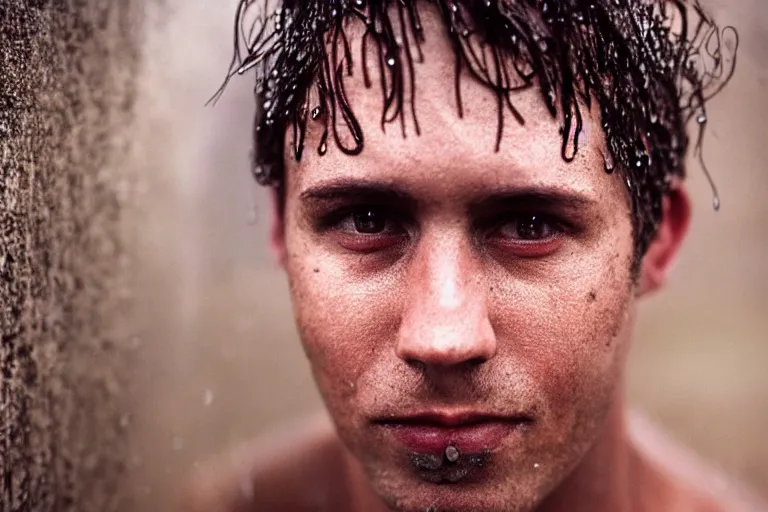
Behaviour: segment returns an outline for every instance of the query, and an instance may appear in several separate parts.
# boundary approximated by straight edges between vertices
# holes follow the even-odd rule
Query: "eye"
[[[521,213],[512,212],[503,215],[500,221],[496,223],[489,235],[488,242],[497,249],[503,251],[499,254],[521,258],[541,258],[555,253],[566,240],[565,234],[567,230],[567,225],[550,215],[538,213]]]
[[[524,242],[537,242],[550,240],[556,236],[560,232],[555,221],[546,215],[534,214],[519,214],[509,222],[505,222],[498,227],[496,233],[498,237]]]
[[[407,238],[408,234],[402,222],[402,217],[385,207],[371,206],[355,206],[340,213],[338,218],[330,232],[338,244],[346,249],[359,252],[375,252],[398,246]]]
[[[350,217],[355,231],[362,234],[379,234],[385,231],[387,227],[387,219],[386,214],[379,209],[373,208],[362,208],[352,213]]]

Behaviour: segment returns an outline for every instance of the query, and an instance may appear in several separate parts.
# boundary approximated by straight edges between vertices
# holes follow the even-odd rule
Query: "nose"
[[[461,239],[455,240],[444,237],[435,240],[422,239],[409,267],[407,298],[402,315],[396,350],[397,356],[410,364],[416,363],[436,367],[446,367],[482,363],[494,357],[497,350],[497,343],[487,310],[488,291],[482,276],[482,271],[469,241]]]

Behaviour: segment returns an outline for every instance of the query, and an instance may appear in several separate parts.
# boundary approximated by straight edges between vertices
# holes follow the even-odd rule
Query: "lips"
[[[463,454],[478,454],[493,450],[499,446],[504,439],[529,423],[531,419],[522,416],[506,417],[471,414],[454,415],[429,413],[375,422],[384,428],[400,443],[410,451],[423,454],[438,455],[444,453],[448,446],[453,446]]]

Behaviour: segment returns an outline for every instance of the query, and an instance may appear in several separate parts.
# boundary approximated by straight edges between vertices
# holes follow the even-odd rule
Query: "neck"
[[[636,498],[643,494],[638,487],[641,464],[628,435],[624,399],[619,397],[615,402],[607,418],[603,431],[596,442],[571,474],[551,493],[537,510],[537,512],[641,512]]]
[[[645,488],[651,485],[653,479],[629,438],[623,394],[619,392],[605,423],[604,429],[597,441],[574,470],[544,501],[534,512],[642,512],[654,510],[652,493],[646,492]],[[347,480],[349,484],[348,502],[350,511],[363,510],[374,512],[387,512],[387,509],[373,491],[357,461],[347,452]]]

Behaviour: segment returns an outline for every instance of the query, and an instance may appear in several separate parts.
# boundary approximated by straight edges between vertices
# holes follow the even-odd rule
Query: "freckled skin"
[[[500,152],[494,152],[497,113],[494,95],[468,77],[463,81],[464,119],[458,120],[452,84],[453,55],[434,17],[425,16],[427,60],[416,67],[418,88],[417,111],[422,136],[403,137],[398,125],[380,129],[381,92],[364,88],[359,67],[346,89],[366,137],[364,152],[351,158],[330,144],[324,156],[308,150],[297,163],[287,147],[285,211],[275,238],[288,279],[301,339],[335,429],[327,429],[322,447],[336,446],[335,455],[312,464],[339,475],[334,501],[313,501],[295,510],[368,510],[587,511],[732,510],[698,494],[649,465],[630,440],[625,422],[622,376],[638,298],[643,294],[643,280],[633,280],[633,234],[628,197],[619,174],[605,174],[601,133],[596,113],[585,119],[587,136],[574,162],[566,163],[560,156],[559,122],[549,115],[536,91],[520,92],[513,101],[527,123],[523,127],[508,119]],[[406,450],[371,420],[428,409],[479,411],[497,415],[530,417],[531,423],[490,451],[480,476],[471,482],[437,485],[417,476]],[[557,233],[553,241],[522,245],[485,227],[484,220],[507,218],[484,201],[500,191],[556,192],[580,198],[579,207],[557,210],[570,227]],[[388,236],[365,236],[355,231],[359,225],[335,213],[339,200],[317,200],[317,191],[350,184],[398,190],[397,198],[388,207],[398,213],[387,220]],[[681,233],[660,240],[667,246],[651,250],[651,263],[663,268],[671,258],[656,257],[658,251],[674,252]],[[319,146],[321,126],[309,123],[306,147]],[[299,440],[289,456],[311,461],[315,449],[304,450]],[[270,482],[291,471],[274,467],[257,473]],[[211,510],[266,510],[255,505]],[[350,30],[354,56],[360,39]],[[302,495],[301,484],[284,495]],[[353,207],[372,205],[359,197]]]
[[[440,510],[531,510],[567,476],[596,441],[613,404],[627,346],[633,301],[631,270],[633,243],[629,206],[619,178],[604,173],[600,138],[593,136],[572,164],[560,159],[558,121],[551,118],[535,92],[520,93],[514,100],[527,122],[524,128],[510,122],[500,152],[493,152],[496,117],[494,98],[488,91],[467,79],[464,89],[465,119],[457,120],[452,89],[438,86],[448,74],[450,49],[438,38],[429,38],[424,51],[433,56],[417,68],[419,88],[418,113],[423,135],[404,139],[398,129],[380,130],[381,95],[358,84],[348,91],[367,137],[365,151],[352,158],[331,147],[323,157],[309,151],[299,164],[290,158],[286,169],[285,264],[302,339],[320,389],[343,442],[362,465],[375,491],[388,505],[406,510],[424,510],[432,503]],[[494,452],[488,480],[472,487],[439,487],[416,479],[403,459],[403,450],[370,426],[371,418],[431,407],[462,407],[501,415],[531,414],[535,422],[520,440],[510,439]],[[394,256],[375,252],[364,254],[339,247],[339,233],[314,229],[312,208],[301,197],[310,189],[348,180],[397,185],[415,200],[411,231]],[[558,249],[541,258],[523,258],[494,246],[476,226],[471,205],[499,189],[560,189],[583,197],[588,204],[579,213],[580,233],[563,235]],[[588,119],[592,133],[599,133],[595,119]],[[309,148],[317,136],[309,126]]]

